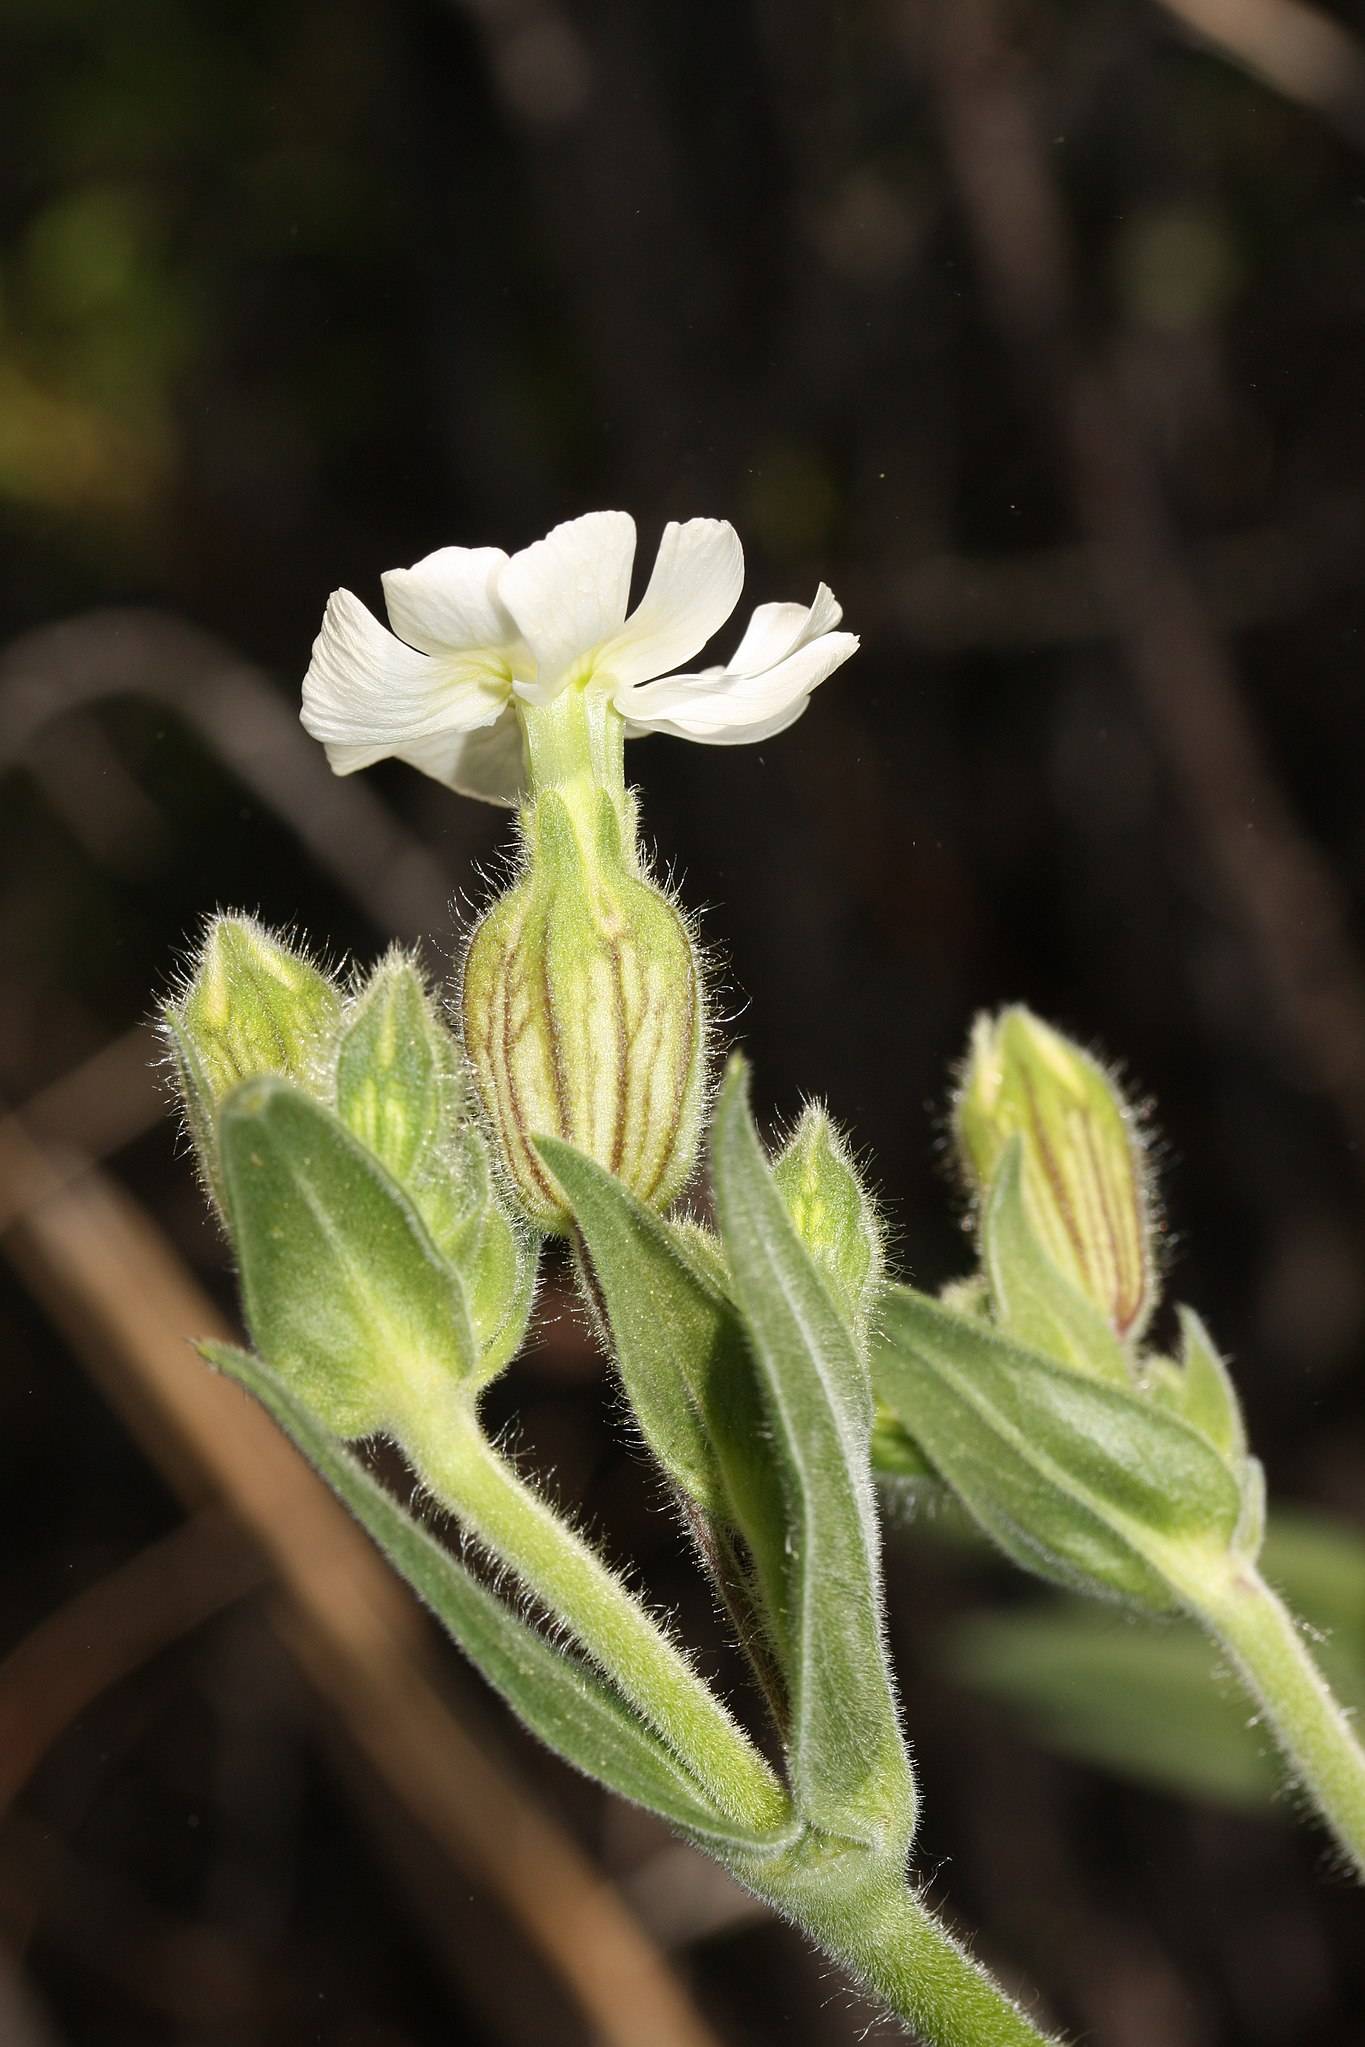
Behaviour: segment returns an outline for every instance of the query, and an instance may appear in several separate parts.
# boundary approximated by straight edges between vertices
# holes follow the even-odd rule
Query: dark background
[[[144,1021],[205,909],[237,903],[360,957],[422,933],[440,966],[508,821],[393,765],[341,786],[293,719],[326,594],[342,582],[377,603],[379,573],[450,541],[518,547],[583,509],[632,509],[646,563],[666,517],[727,516],[747,546],[747,603],[834,587],[863,646],[791,732],[756,750],[646,741],[631,751],[651,834],[727,964],[727,1007],[773,1119],[819,1093],[872,1157],[902,1269],[936,1286],[967,1257],[941,1143],[950,1072],[977,1007],[1019,998],[1117,1057],[1158,1108],[1169,1276],[1230,1351],[1275,1496],[1362,1525],[1365,1163],[1361,645],[1365,574],[1365,23],[1349,9],[1216,0],[810,5],[807,0],[326,0],[6,0],[0,112],[0,574],[10,646],[0,663],[0,1085],[16,1123],[0,1190],[7,1641],[49,1630],[0,1670],[0,1721],[21,1756],[0,1838],[0,1896],[13,1944],[0,1995],[0,2034],[26,2047],[581,2040],[598,2037],[474,1854],[379,1781],[279,1630],[247,1545],[201,1506],[181,1551],[185,1473],[126,1356],[116,1370],[60,1243],[35,1252],[27,1215],[51,1180],[90,1159],[228,1313],[225,1261],[150,1079]],[[895,1641],[924,1784],[933,1893],[1009,1980],[1103,2047],[1340,2047],[1365,2038],[1361,1906],[1284,1803],[1245,1816],[1185,1802],[1051,1756],[939,1672],[936,1645],[959,1614],[1022,1596],[1019,1581],[969,1550],[897,1531],[890,1552]],[[852,2041],[867,2017],[784,1931],[516,1737],[449,1656],[438,1678],[503,1771],[625,1892],[719,2043]],[[539,1345],[498,1394],[558,1487],[705,1640],[714,1623],[579,1328],[552,1292]],[[149,1286],[120,1253],[109,1285]]]

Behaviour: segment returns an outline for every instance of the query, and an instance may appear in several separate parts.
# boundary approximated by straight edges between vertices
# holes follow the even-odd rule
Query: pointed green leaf
[[[988,1533],[1023,1567],[1071,1588],[1124,1598],[1163,1612],[1178,1604],[1168,1573],[1184,1547],[1227,1549],[1242,1511],[1238,1485],[1223,1459],[1191,1427],[1145,1398],[1068,1371],[906,1287],[889,1288],[882,1304],[883,1343],[876,1359],[877,1389]]]
[[[1016,1135],[1008,1143],[986,1202],[981,1231],[982,1255],[995,1314],[1001,1329],[1019,1343],[1088,1376],[1131,1389],[1135,1380],[1126,1354],[1104,1314],[1065,1276],[1043,1246],[1024,1199],[1022,1140]]]
[[[383,1426],[398,1408],[408,1407],[431,1376],[466,1378],[473,1367],[473,1345],[457,1276],[437,1253],[417,1213],[387,1172],[332,1114],[287,1080],[262,1076],[234,1090],[219,1116],[219,1145],[228,1218],[239,1263],[245,1313],[254,1341],[274,1372],[337,1434],[356,1438]]]
[[[1240,1403],[1225,1364],[1213,1343],[1201,1318],[1188,1306],[1177,1309],[1182,1336],[1183,1408],[1184,1417],[1213,1443],[1234,1465],[1246,1454],[1246,1438]]]
[[[705,1416],[707,1380],[716,1351],[727,1343],[728,1306],[665,1223],[601,1166],[561,1139],[542,1137],[536,1148],[564,1191],[592,1262],[626,1391],[646,1439],[668,1476],[708,1512],[723,1516],[728,1512],[723,1475]]]
[[[230,1346],[214,1343],[200,1346],[208,1362],[243,1385],[262,1403],[523,1724],[574,1767],[709,1845],[752,1847],[756,1843],[711,1806],[702,1789],[605,1682],[578,1659],[556,1647],[469,1572],[368,1473],[318,1422],[292,1399],[282,1382],[255,1357]]]
[[[567,1197],[587,1249],[610,1329],[618,1369],[640,1427],[665,1472],[708,1517],[742,1534],[753,1568],[752,1592],[779,1657],[786,1599],[787,1560],[786,1517],[780,1483],[769,1445],[766,1412],[736,1311],[717,1282],[718,1258],[701,1250],[697,1233],[665,1222],[603,1168],[561,1140],[542,1137],[537,1146]]]
[[[538,1273],[538,1246],[519,1223],[513,1221],[495,1191],[477,1213],[469,1216],[454,1236],[451,1257],[462,1281],[472,1329],[479,1352],[479,1363],[471,1383],[485,1386],[509,1364],[522,1347],[534,1302]]]
[[[735,1291],[769,1408],[773,1445],[784,1475],[790,1525],[787,1633],[791,1713],[787,1756],[797,1808],[826,1831],[906,1845],[913,1825],[913,1793],[883,1641],[879,1543],[868,1447],[872,1403],[866,1370],[849,1328],[788,1216],[748,1114],[744,1068],[734,1061],[718,1102],[712,1148],[718,1215]]]

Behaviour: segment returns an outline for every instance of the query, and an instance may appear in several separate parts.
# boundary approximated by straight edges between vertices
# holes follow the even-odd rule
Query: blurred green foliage
[[[1189,1623],[1156,1624],[1067,1597],[1036,1600],[1012,1610],[972,1615],[951,1629],[946,1642],[947,1663],[961,1682],[1008,1707],[1037,1738],[1056,1751],[1165,1790],[1256,1811],[1267,1806],[1285,1777],[1270,1741],[1250,1716],[1242,1688],[1225,1672],[1208,1640]],[[1316,1652],[1330,1681],[1347,1708],[1365,1712],[1365,1536],[1345,1525],[1305,1513],[1282,1511],[1270,1520],[1263,1560],[1263,1574],[1314,1631]]]

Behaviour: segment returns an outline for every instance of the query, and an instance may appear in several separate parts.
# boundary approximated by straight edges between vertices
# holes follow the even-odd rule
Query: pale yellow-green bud
[[[1117,1335],[1125,1339],[1139,1335],[1152,1309],[1156,1287],[1152,1243],[1151,1196],[1144,1149],[1133,1111],[1108,1073],[1093,1057],[1020,1006],[977,1018],[954,1112],[954,1129],[963,1168],[983,1200],[989,1193],[1010,1141],[1019,1139],[1024,1204],[1038,1242],[1061,1274],[1104,1313]]]
[[[526,1213],[539,1228],[563,1232],[570,1220],[562,1192],[534,1149],[535,1137],[564,1138],[622,1180],[640,1200],[662,1211],[690,1177],[698,1146],[705,1063],[705,1028],[701,969],[686,920],[672,901],[643,874],[635,851],[630,799],[585,777],[536,788],[522,816],[525,865],[516,883],[494,903],[472,934],[464,965],[462,999],[465,1047],[485,1111]]]
[[[216,1119],[219,1105],[240,1082],[263,1075],[282,1076],[318,1093],[325,1084],[326,1066],[341,1014],[342,996],[334,981],[250,916],[230,914],[213,917],[183,994],[163,1007],[162,1024],[171,1051],[191,1135],[207,1182],[216,1193],[218,1177]]]
[[[478,1360],[477,1379],[483,1384],[507,1364],[524,1334],[536,1274],[525,1231],[491,1181],[486,1135],[471,1118],[472,1106],[459,1048],[415,961],[396,947],[380,962],[353,999],[343,1020],[335,1064],[336,1106],[343,1122],[384,1166],[411,1200],[438,1250],[458,1271]]]
[[[864,1186],[843,1137],[821,1105],[809,1104],[773,1165],[774,1178],[799,1236],[822,1272],[858,1336],[865,1336],[883,1274],[882,1228],[875,1201]]]

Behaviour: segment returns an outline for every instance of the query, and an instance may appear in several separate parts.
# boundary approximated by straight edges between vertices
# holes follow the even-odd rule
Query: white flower
[[[770,604],[758,607],[729,665],[670,675],[673,665],[692,659],[732,613],[743,581],[743,557],[738,537],[727,522],[703,519],[667,525],[649,582],[633,613],[626,616],[636,531],[629,514],[602,511],[568,522],[511,558],[498,549],[445,548],[382,578],[391,632],[348,590],[331,596],[303,688],[302,723],[325,746],[333,770],[344,775],[392,755],[465,793],[504,803],[515,803],[525,781],[519,705],[530,711],[572,686],[607,694],[633,737],[657,730],[709,743],[740,743],[767,738],[799,717],[813,689],[856,649],[857,637],[836,630],[841,608],[822,584],[812,605]]]

